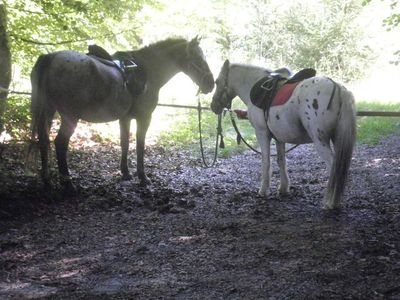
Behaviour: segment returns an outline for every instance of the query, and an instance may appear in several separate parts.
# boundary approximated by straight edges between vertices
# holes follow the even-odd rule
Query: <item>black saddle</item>
[[[103,48],[99,46],[94,44],[95,45],[89,45],[88,48],[88,55],[95,56],[95,57],[103,59],[110,62],[113,62],[112,56]]]
[[[105,49],[97,45],[89,45],[87,54],[93,57],[103,63],[110,66],[116,67],[120,72],[124,80],[125,85],[129,91],[133,96],[137,96],[143,92],[145,88],[147,79],[147,75],[144,68],[137,65],[134,61],[132,57],[128,58],[114,57],[108,53]]]
[[[270,73],[266,76],[257,81],[251,89],[250,93],[250,97],[252,104],[266,111],[269,111],[269,109],[276,93],[284,84],[294,83],[316,76],[316,70],[311,68],[307,68],[298,72],[292,76],[286,76],[286,74],[275,72]]]

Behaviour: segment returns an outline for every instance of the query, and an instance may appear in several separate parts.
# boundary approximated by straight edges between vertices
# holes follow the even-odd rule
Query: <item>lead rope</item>
[[[206,168],[213,167],[217,161],[218,147],[219,146],[220,148],[224,148],[224,144],[222,132],[222,114],[218,114],[218,121],[217,130],[216,141],[213,160],[212,161],[210,165],[207,161],[206,162],[203,144],[202,131],[202,117],[201,119],[202,111],[200,99],[198,95],[198,108],[197,106],[198,114],[198,118],[199,138],[200,146],[202,161],[204,165]]]
[[[260,154],[262,153],[253,147],[244,139],[239,130],[233,116],[233,111],[231,110],[229,110],[229,112],[231,120],[232,125],[234,128],[236,132],[237,136],[236,141],[237,139],[237,144],[239,145],[241,141],[250,149],[256,153]]]
[[[239,145],[241,141],[250,149],[256,153],[259,154],[261,154],[262,153],[253,147],[244,139],[239,130],[235,120],[234,119],[232,110],[229,110],[231,121],[232,124],[236,132],[237,136],[237,142]],[[300,144],[296,144],[284,152],[287,153],[293,150],[299,146],[300,146]],[[276,154],[271,154],[271,156],[276,156]]]

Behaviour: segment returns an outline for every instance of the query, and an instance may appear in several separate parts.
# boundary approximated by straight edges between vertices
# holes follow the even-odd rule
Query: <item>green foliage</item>
[[[135,17],[145,3],[155,3],[155,1],[147,1],[141,0],[137,1],[119,0],[115,1],[99,0],[6,0],[5,4],[8,11],[8,28],[10,36],[14,62],[23,68],[24,73],[28,73],[37,57],[41,54],[67,48],[73,50],[86,51],[87,44],[90,40],[97,43],[118,46],[125,41],[124,47],[136,48],[140,43],[140,28],[141,22]],[[132,24],[126,27],[127,22]]]
[[[400,11],[399,13],[400,7],[400,2],[397,0],[391,0],[390,3],[390,7],[392,11],[392,13],[383,20],[383,26],[385,26],[386,27],[388,31],[393,30],[400,25]],[[394,61],[391,61],[392,64],[399,65],[400,63],[400,50],[398,50],[394,52],[394,56],[395,54],[396,58]],[[365,6],[372,2],[372,0],[363,0],[362,5]],[[383,1],[385,0],[380,0]]]
[[[174,148],[190,150],[193,155],[199,157],[200,153],[197,111],[189,111],[186,118],[182,118],[172,126],[172,130],[165,131],[158,137],[157,142],[167,148]],[[400,134],[400,118],[392,117],[359,117],[357,120],[357,141],[362,144],[377,144],[383,138],[391,134]],[[233,127],[228,114],[223,118],[223,132],[225,145],[225,149],[218,149],[219,157],[226,157],[234,154],[241,153],[249,149],[242,142],[239,146],[236,141],[236,132]],[[202,112],[203,136],[207,157],[211,157],[214,150],[217,122],[216,116],[210,112]],[[358,110],[398,111],[400,111],[400,104],[393,103],[389,104],[377,102],[361,102],[356,104]],[[248,120],[236,120],[240,132],[247,142],[254,147],[258,148],[257,142],[254,131]]]
[[[285,66],[298,70],[307,67],[314,67],[318,72],[338,79],[345,82],[361,78],[369,65],[373,53],[370,47],[363,42],[363,30],[355,21],[363,8],[357,0],[350,1],[328,0],[308,4],[303,1],[293,1],[282,6],[280,2],[268,0],[258,1],[250,1],[251,6],[255,10],[253,19],[250,23],[248,32],[242,39],[248,50],[249,55],[256,55],[260,58],[264,58],[271,68]]]
[[[395,10],[399,7],[399,3],[398,0],[390,0],[390,8],[392,9],[392,13],[387,17],[383,20],[383,24],[388,27],[389,30],[392,29],[400,24],[400,13],[397,11]],[[363,0],[362,3],[363,6],[367,5],[373,1],[371,0]],[[380,0],[383,1],[385,0]]]
[[[358,125],[357,132],[357,139],[359,143],[368,144],[373,145],[378,143],[383,138],[391,134],[400,134],[400,118],[396,117],[359,117],[357,124]],[[357,109],[363,111],[367,110],[380,111],[395,111],[400,112],[400,104],[398,103],[365,102],[357,102]]]
[[[30,117],[29,104],[30,102],[28,97],[17,95],[13,96],[10,96],[7,103],[6,110],[3,116],[5,127],[6,132],[13,138],[19,140],[23,140],[28,138],[30,133],[29,131],[30,125]]]
[[[167,148],[178,148],[190,150],[194,155],[199,156],[200,154],[199,138],[198,119],[197,111],[188,111],[186,118],[177,122],[172,126],[173,130],[165,131],[158,137],[157,142]],[[202,129],[203,143],[207,156],[210,158],[214,150],[217,130],[217,116],[213,113],[209,111],[202,111]],[[237,146],[236,137],[236,133],[231,123],[228,113],[223,119],[222,124],[225,148],[218,151],[220,156],[225,157],[242,152],[248,149],[243,143]],[[241,133],[248,143],[257,147],[256,138],[254,134],[254,130],[247,120],[236,120]]]
[[[263,60],[270,68],[285,66],[295,69],[306,67],[315,67],[319,74],[331,75],[341,81],[347,81],[362,76],[373,55],[372,50],[363,41],[364,31],[354,21],[363,9],[360,1],[323,0],[311,2],[296,0],[283,3],[277,0],[257,0],[245,1],[211,0],[202,2],[201,8],[196,2],[178,0],[172,3],[166,0],[2,0],[8,11],[8,28],[13,56],[13,63],[21,68],[24,76],[28,75],[36,58],[41,54],[67,48],[86,52],[88,41],[98,43],[111,51],[135,48],[149,42],[170,36],[183,36],[187,38],[198,33],[204,36],[202,46],[206,53],[210,66],[214,67],[216,61],[227,58],[243,63]],[[170,147],[185,147],[198,150],[198,128],[197,113],[193,111],[179,119],[173,131],[165,133],[159,138],[159,142]],[[9,98],[8,109],[4,117],[7,131],[15,138],[21,138],[27,134],[29,119],[29,101],[25,97],[13,96]],[[223,124],[226,148],[221,152],[225,155],[248,149],[244,146],[236,147],[236,135],[229,120],[226,116]],[[216,116],[208,112],[203,112],[203,125],[206,148],[213,148],[216,130]],[[241,132],[251,143],[255,142],[253,130],[247,121],[238,121]],[[395,13],[396,1],[392,1],[393,14],[384,22],[391,29],[399,25],[399,16]],[[364,125],[374,118],[362,118],[360,124],[360,141],[364,140],[361,133]]]

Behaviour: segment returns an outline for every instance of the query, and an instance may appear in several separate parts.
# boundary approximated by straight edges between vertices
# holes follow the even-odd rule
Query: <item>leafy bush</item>
[[[283,6],[281,1],[269,0],[253,0],[248,3],[251,17],[247,25],[246,32],[235,37],[235,42],[225,46],[231,47],[231,53],[243,50],[249,60],[264,60],[267,67],[274,68],[286,66],[296,70],[309,67],[317,69],[318,73],[333,77],[341,81],[346,82],[361,78],[369,69],[373,55],[372,49],[364,40],[364,30],[356,21],[363,8],[360,1],[354,0],[347,1],[333,0],[328,0],[316,2],[294,1],[286,2]],[[233,32],[236,26],[234,23],[232,28]]]
[[[30,125],[31,117],[30,119],[29,97],[17,95],[13,95],[7,98],[7,106],[3,118],[6,132],[13,138],[18,140],[22,140],[27,139],[30,135]]]

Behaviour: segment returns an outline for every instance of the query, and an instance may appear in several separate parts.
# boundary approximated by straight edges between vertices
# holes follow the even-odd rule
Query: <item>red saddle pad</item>
[[[286,103],[291,96],[294,90],[299,83],[301,83],[301,80],[300,82],[290,83],[283,85],[277,92],[272,102],[271,106],[273,106],[282,105]]]

